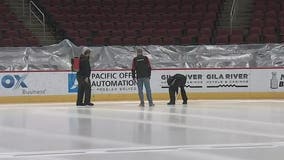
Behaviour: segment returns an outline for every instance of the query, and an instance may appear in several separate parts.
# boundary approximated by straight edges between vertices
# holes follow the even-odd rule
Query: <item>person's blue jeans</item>
[[[144,104],[144,98],[143,89],[143,85],[145,85],[146,93],[149,104],[153,104],[152,96],[151,92],[150,83],[150,78],[144,77],[146,78],[141,78],[137,79],[138,93],[141,105],[142,104]]]

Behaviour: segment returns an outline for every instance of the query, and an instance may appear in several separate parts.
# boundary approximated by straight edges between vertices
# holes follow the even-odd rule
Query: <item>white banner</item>
[[[284,69],[201,69],[199,70],[153,70],[151,78],[151,87],[153,93],[168,93],[166,80],[169,75],[173,75],[177,73],[184,74],[187,78],[186,87],[189,92],[195,93],[218,92],[222,93],[231,92],[284,92]],[[45,95],[68,95],[77,93],[77,86],[76,73],[66,72],[2,72],[0,75],[0,96],[22,96]],[[122,70],[118,71],[93,71],[91,75],[92,88],[93,94],[112,94],[137,93],[137,89],[136,85],[132,79],[131,71],[127,70]]]
[[[67,93],[67,78],[65,78],[67,74],[66,72],[9,72],[5,73],[0,73],[0,78],[1,82],[0,87],[0,96],[22,96],[43,95],[63,95]]]

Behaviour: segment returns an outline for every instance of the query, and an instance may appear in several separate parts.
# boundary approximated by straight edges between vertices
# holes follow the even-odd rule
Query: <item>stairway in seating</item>
[[[232,26],[233,29],[241,29],[247,31],[248,27],[249,28],[251,16],[253,1],[254,0],[238,0],[236,9],[235,16]],[[219,22],[217,25],[217,29],[220,28],[230,28],[230,13],[233,2],[233,0],[225,0],[223,10],[222,10],[220,15],[219,16]]]
[[[18,18],[20,20],[24,23],[25,27],[29,29],[32,32],[33,36],[37,37],[39,39],[40,43],[40,45],[44,46],[47,45],[51,45],[57,43],[62,40],[56,40],[59,38],[56,38],[55,33],[52,29],[50,26],[49,28],[46,24],[46,32],[44,36],[44,32],[42,24],[33,16],[32,15],[31,22],[30,24],[29,7],[29,5],[30,1],[22,0],[4,0],[6,4],[10,7],[10,10],[14,12]],[[23,3],[24,1],[24,5]]]

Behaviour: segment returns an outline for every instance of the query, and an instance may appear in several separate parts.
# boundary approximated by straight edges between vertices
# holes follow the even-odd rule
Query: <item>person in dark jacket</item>
[[[186,76],[185,76],[181,74],[175,74],[174,76],[170,76],[167,80],[167,82],[169,86],[169,90],[170,102],[169,101],[168,105],[174,105],[175,103],[176,98],[175,97],[175,93],[178,93],[178,89],[180,86],[181,91],[181,95],[183,100],[183,104],[187,104],[187,99],[188,99],[184,88],[186,83]]]
[[[137,82],[139,99],[140,99],[140,103],[139,106],[144,107],[144,98],[143,89],[143,85],[145,85],[146,93],[149,104],[150,107],[155,105],[154,104],[152,99],[152,95],[150,85],[151,70],[151,66],[148,58],[146,57],[148,56],[144,56],[143,53],[142,49],[137,49],[137,56],[133,59],[132,64],[132,76],[133,80]]]
[[[77,72],[78,90],[77,97],[77,101],[76,105],[79,106],[93,106],[94,104],[90,102],[91,96],[91,84],[90,79],[91,69],[89,61],[89,57],[91,52],[90,49],[83,48],[83,52],[80,56],[79,71]],[[83,100],[84,97],[84,102]]]

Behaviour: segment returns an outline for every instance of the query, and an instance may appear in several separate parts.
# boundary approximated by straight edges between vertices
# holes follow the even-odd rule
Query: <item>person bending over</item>
[[[183,100],[183,104],[187,104],[187,99],[188,99],[184,88],[186,83],[186,76],[185,76],[181,74],[175,74],[174,76],[170,76],[167,80],[167,82],[169,86],[169,90],[170,102],[169,101],[168,105],[173,105],[175,104],[175,100],[176,100],[175,94],[178,93],[178,88],[182,89],[181,90],[181,95]]]

